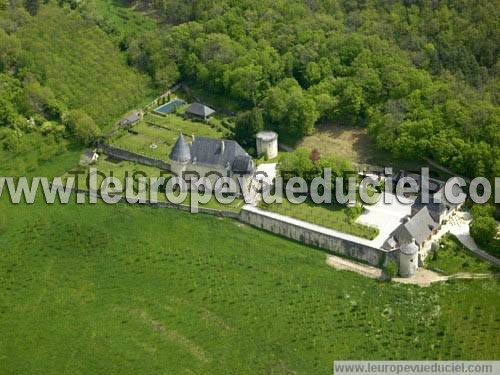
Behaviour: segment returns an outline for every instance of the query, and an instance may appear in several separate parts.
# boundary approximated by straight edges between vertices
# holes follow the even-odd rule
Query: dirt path
[[[383,279],[382,270],[378,268],[348,260],[344,258],[339,257],[332,255],[328,255],[326,259],[326,263],[330,266],[336,269],[341,270],[346,270],[355,272],[363,276],[368,277],[374,279]]]
[[[398,277],[391,280],[394,282],[417,285],[423,287],[427,287],[436,282],[443,282],[452,279],[482,279],[495,277],[494,274],[459,273],[449,276],[440,274],[436,272],[423,268],[419,268],[414,276],[407,278]],[[355,272],[363,276],[375,279],[383,280],[384,278],[382,270],[378,268],[353,261],[333,255],[328,255],[326,258],[326,263],[333,268],[340,270],[345,270]]]

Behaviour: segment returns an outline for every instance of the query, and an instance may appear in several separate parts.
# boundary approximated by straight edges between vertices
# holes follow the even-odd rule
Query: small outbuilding
[[[272,159],[278,156],[278,134],[272,131],[262,131],[256,134],[256,145],[258,157],[264,155],[268,159]]]
[[[193,103],[185,111],[186,115],[192,117],[202,119],[205,121],[209,119],[211,115],[215,114],[215,110],[203,104],[199,103]]]
[[[142,117],[142,113],[139,111],[135,111],[137,112],[134,112],[129,115],[121,120],[120,119],[119,125],[124,126],[129,126],[133,125],[139,121],[140,121]]]
[[[99,156],[96,150],[86,150],[81,156],[79,163],[82,166],[87,166],[98,161]]]

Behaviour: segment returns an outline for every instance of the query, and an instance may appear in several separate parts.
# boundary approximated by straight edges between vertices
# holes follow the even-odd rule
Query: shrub
[[[356,220],[361,214],[363,211],[363,206],[361,205],[356,205],[352,207],[346,209],[346,213],[348,217],[350,222],[352,222]]]
[[[481,217],[475,218],[472,222],[470,226],[470,234],[479,245],[483,247],[487,247],[492,244],[494,240],[497,233],[497,224],[494,218],[490,216],[485,217]]]
[[[384,268],[383,270],[385,275],[387,276],[389,280],[397,276],[399,272],[399,268],[397,263],[393,260],[392,260],[388,262],[388,263]]]
[[[100,135],[100,129],[95,123],[92,118],[82,111],[80,110],[72,110],[63,116],[63,123],[71,133],[71,134],[75,136],[78,141],[84,144],[88,144],[96,140]]]
[[[476,205],[472,206],[471,210],[471,214],[474,219],[476,219],[482,217],[489,217],[493,216],[494,210],[495,210],[493,205],[490,205],[487,204],[483,205]]]
[[[236,119],[236,122],[234,130],[236,140],[241,144],[245,146],[254,145],[255,143],[255,137],[258,132],[264,129],[264,123],[262,113],[258,108],[255,108],[250,111],[240,113]]]

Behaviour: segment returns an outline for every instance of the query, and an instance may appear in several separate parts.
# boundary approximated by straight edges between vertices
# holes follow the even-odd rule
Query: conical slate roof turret
[[[180,134],[169,156],[170,159],[174,161],[181,162],[187,162],[191,160],[191,154],[189,145],[186,142],[182,134]]]
[[[411,242],[402,244],[402,245],[400,249],[401,253],[408,255],[413,255],[417,253],[419,249],[417,244],[416,244],[414,239],[413,238]]]

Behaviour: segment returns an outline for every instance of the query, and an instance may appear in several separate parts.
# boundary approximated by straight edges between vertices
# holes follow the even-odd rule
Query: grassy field
[[[288,373],[321,374],[328,372],[334,359],[489,359],[500,356],[499,328],[500,286],[496,280],[454,281],[425,288],[374,281],[349,272],[337,271],[325,265],[325,253],[240,224],[236,221],[163,209],[123,205],[46,205],[39,200],[33,205],[10,205],[3,195],[0,199],[0,247],[3,251],[0,261],[0,367],[6,373],[86,374],[133,373]],[[57,176],[77,162],[77,155],[69,153],[43,165],[34,175]]]
[[[215,124],[211,126],[201,122],[192,122],[174,114],[169,115],[164,117],[152,114],[146,114],[143,120],[132,128],[130,133],[124,129],[119,130],[109,141],[111,145],[144,155],[160,159],[166,160],[171,149],[180,133],[189,136],[193,135],[222,138],[228,134]],[[150,146],[154,144],[156,148]]]
[[[365,128],[349,126],[330,125],[318,125],[313,135],[304,137],[298,144],[297,147],[304,147],[311,150],[317,148],[323,156],[340,156],[358,164],[369,164],[384,167],[392,167],[396,169],[402,169],[419,171],[422,166],[428,166],[422,161],[394,159],[388,152],[379,150],[367,133]],[[440,172],[431,168],[431,176],[438,177],[443,177]]]
[[[500,273],[500,270],[489,263],[478,258],[471,254],[469,250],[464,247],[455,236],[448,234],[441,239],[439,250],[435,253],[431,253],[426,259],[426,267],[439,270],[448,275],[450,275],[461,272],[484,273],[493,272]]]
[[[98,172],[102,172],[108,177],[113,176],[118,178],[123,184],[125,181],[126,172],[130,176],[139,172],[144,174],[148,177],[158,177],[163,176],[167,177],[171,173],[164,171],[162,171],[156,168],[126,161],[115,160],[104,155],[101,155],[98,161],[88,167],[79,167],[72,168],[62,176],[64,181],[68,176],[73,176],[76,171],[83,173],[78,175],[78,187],[82,189],[86,189],[86,183],[89,173],[89,168],[96,168]],[[96,179],[99,187],[103,180],[102,176],[98,175]]]
[[[267,210],[308,222],[349,234],[364,238],[371,239],[375,238],[378,234],[378,228],[370,227],[352,221],[347,214],[348,207],[338,205],[328,205],[324,204],[320,205],[316,204],[309,199],[305,202],[300,204],[294,204],[284,198],[282,204],[271,204],[261,203],[261,208]]]

